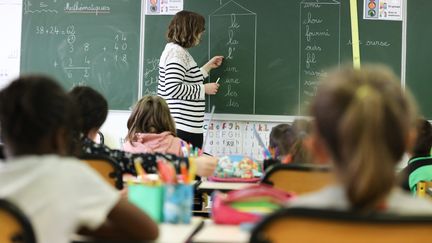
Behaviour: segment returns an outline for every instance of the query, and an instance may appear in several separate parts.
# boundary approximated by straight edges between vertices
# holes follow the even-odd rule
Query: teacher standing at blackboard
[[[219,83],[202,83],[212,69],[219,67],[222,64],[223,56],[216,56],[200,68],[189,53],[187,49],[198,45],[205,28],[205,21],[204,17],[196,13],[187,11],[179,11],[171,21],[167,33],[167,38],[168,42],[160,58],[159,69],[158,95],[165,99],[170,109],[171,114],[175,121],[177,136],[197,147],[201,148],[203,143],[203,126],[205,107],[205,94],[212,95],[217,94]]]

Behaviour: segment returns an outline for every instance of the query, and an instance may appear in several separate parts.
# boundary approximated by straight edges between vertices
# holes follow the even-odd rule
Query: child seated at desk
[[[272,128],[269,139],[269,150],[271,154],[272,158],[264,161],[264,170],[274,164],[281,163],[285,164],[292,163],[300,164],[309,163],[310,159],[308,153],[304,147],[304,142],[306,138],[309,133],[310,123],[308,120],[302,119],[297,119],[291,124],[280,124]]]
[[[90,154],[100,154],[108,156],[116,160],[121,168],[123,173],[137,175],[134,165],[134,161],[141,160],[143,168],[145,169],[147,173],[155,173],[157,169],[156,163],[157,157],[164,157],[169,161],[173,162],[177,169],[180,170],[180,162],[184,161],[188,163],[190,159],[177,156],[172,154],[153,153],[130,153],[122,150],[112,149],[105,145],[96,143],[94,141],[100,128],[105,121],[108,113],[108,104],[105,98],[98,92],[90,87],[82,86],[76,86],[69,92],[69,96],[78,104],[82,123],[80,134],[81,153]],[[212,175],[216,167],[217,159],[209,156],[199,156],[201,157],[194,158],[197,165],[197,174],[203,176],[208,176]]]
[[[432,140],[432,127],[430,123],[426,120],[420,117],[417,121],[417,137],[413,150],[412,148],[411,157],[408,162],[408,165],[399,173],[402,177],[402,186],[405,190],[410,191],[414,194],[416,194],[417,187],[417,183],[421,181],[432,181],[432,158],[431,154]]]
[[[0,92],[0,127],[5,149],[6,160],[0,169],[0,197],[9,200],[18,206],[31,221],[38,242],[45,243],[67,243],[71,234],[79,231],[84,234],[106,238],[153,240],[158,237],[158,227],[147,215],[126,200],[120,198],[120,194],[103,180],[99,175],[85,164],[71,156],[74,150],[72,141],[74,132],[79,125],[77,121],[76,105],[56,82],[47,77],[39,76],[30,76],[20,78],[12,83]]]
[[[298,197],[291,202],[290,206],[371,212],[375,211],[402,214],[432,214],[432,202],[422,199],[416,198],[396,187],[395,166],[415,139],[415,122],[416,108],[406,91],[402,90],[398,79],[386,67],[367,67],[360,70],[356,70],[350,67],[345,67],[330,73],[321,82],[316,95],[311,104],[311,112],[314,119],[313,124],[313,130],[308,145],[312,153],[318,162],[325,163],[331,161],[334,165],[334,169],[338,183],[327,187],[317,192]]]
[[[127,123],[128,133],[126,137],[126,142],[122,145],[125,151],[137,153],[138,152],[151,152],[170,153],[178,156],[183,157],[182,147],[187,143],[176,136],[176,131],[175,124],[167,104],[164,99],[158,96],[144,96],[135,105]]]

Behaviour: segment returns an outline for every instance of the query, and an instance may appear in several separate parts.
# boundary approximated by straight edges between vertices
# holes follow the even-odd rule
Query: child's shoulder
[[[47,180],[55,181],[59,184],[65,183],[67,184],[71,182],[71,180],[76,181],[82,180],[83,181],[93,180],[95,177],[99,178],[96,172],[85,163],[76,158],[72,157],[68,157],[55,155],[44,155],[40,156],[29,156],[22,159],[22,162],[27,162],[29,167],[37,174],[41,177],[43,177]]]
[[[336,184],[330,185],[316,191],[304,194],[294,198],[293,200],[288,203],[288,207],[301,207],[321,209],[331,209],[344,210],[348,210],[349,206],[349,203],[345,195],[344,189],[341,185]]]
[[[13,167],[31,167],[34,169],[40,168],[48,170],[58,170],[63,167],[67,167],[71,166],[73,167],[82,164],[78,159],[71,157],[67,157],[52,154],[48,155],[29,155],[21,156],[8,160],[8,164],[9,164]]]

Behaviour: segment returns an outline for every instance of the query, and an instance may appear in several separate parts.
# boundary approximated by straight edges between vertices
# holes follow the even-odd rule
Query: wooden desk
[[[223,182],[203,181],[198,185],[197,190],[200,192],[206,192],[208,193],[217,190],[227,192],[225,191],[237,190],[245,188],[255,184],[256,183],[241,183]]]
[[[249,240],[250,232],[243,231],[238,225],[219,225],[215,224],[210,220],[205,220],[204,226],[196,235],[192,237],[192,242],[197,243],[247,243]]]
[[[154,242],[159,243],[182,243],[187,242],[192,235],[204,225],[204,219],[200,217],[193,217],[191,224],[168,224],[164,223],[159,225],[160,234],[158,239]]]

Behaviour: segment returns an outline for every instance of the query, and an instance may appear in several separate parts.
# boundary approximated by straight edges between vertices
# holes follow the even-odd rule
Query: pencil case
[[[231,191],[227,193],[216,192],[213,194],[212,209],[211,215],[214,222],[218,224],[231,224],[254,223],[261,219],[265,215],[269,214],[282,207],[295,196],[291,193],[289,193],[279,190],[267,185],[254,185],[252,186],[241,190]]]
[[[189,224],[191,220],[192,215],[193,197],[193,192],[194,188],[193,185],[185,184],[178,184],[174,185],[165,185],[164,196],[163,214],[164,218],[164,222],[168,223],[172,223],[179,224],[177,223]]]
[[[141,184],[134,184],[128,186],[128,200],[139,208],[145,212],[155,221],[159,223],[163,221],[163,213],[164,191],[164,186],[152,186]]]
[[[128,186],[128,200],[146,213],[155,221],[159,223],[163,222],[177,224],[189,224],[192,216],[192,212],[194,189],[193,185],[187,184],[173,184],[157,185],[133,184]]]
[[[260,181],[261,176],[263,175],[262,171],[262,163],[254,160],[249,157],[241,155],[228,155],[220,158],[217,166],[213,176],[207,178],[212,181],[223,182],[248,182],[252,183]]]

